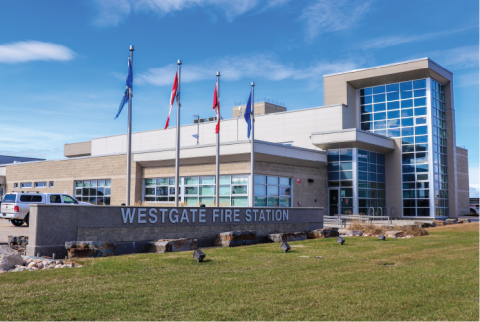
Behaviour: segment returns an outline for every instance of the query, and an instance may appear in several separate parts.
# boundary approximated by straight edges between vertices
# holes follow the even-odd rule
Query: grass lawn
[[[0,275],[0,320],[472,320],[479,321],[479,225],[473,223],[427,229],[431,235],[407,239],[389,239],[383,242],[373,237],[348,237],[344,246],[337,245],[334,238],[292,242],[292,251],[286,254],[281,251],[280,244],[264,244],[245,247],[206,249],[207,262],[196,264],[191,252],[160,254],[139,254],[79,261],[86,265],[82,268],[68,268],[44,271],[8,273]]]

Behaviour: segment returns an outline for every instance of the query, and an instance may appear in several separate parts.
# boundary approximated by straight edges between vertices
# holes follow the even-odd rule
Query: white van
[[[90,203],[80,202],[71,196],[66,194],[50,193],[46,194],[42,193],[22,192],[12,192],[5,195],[2,201],[0,211],[0,218],[7,219],[11,221],[13,225],[20,226],[26,223],[28,227],[30,204],[59,204],[82,205],[91,205]]]

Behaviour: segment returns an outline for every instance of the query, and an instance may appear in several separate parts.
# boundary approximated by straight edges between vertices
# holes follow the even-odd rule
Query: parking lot
[[[28,236],[29,228],[25,225],[20,226],[22,227],[16,227],[11,224],[8,220],[2,219],[0,221],[0,244],[9,242],[8,241],[8,237],[9,235],[20,236]]]

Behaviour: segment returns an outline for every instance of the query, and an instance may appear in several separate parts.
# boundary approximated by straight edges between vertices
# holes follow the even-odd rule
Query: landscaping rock
[[[448,225],[455,224],[457,223],[457,220],[455,219],[448,219],[444,222]]]
[[[15,268],[15,265],[22,265],[23,267],[23,260],[20,253],[16,251],[5,245],[1,246],[0,247],[0,269],[7,270],[11,270],[9,269]]]
[[[350,230],[348,229],[339,229],[338,231],[339,235],[347,235]]]
[[[187,239],[181,238],[183,239],[166,239],[155,241],[149,242],[149,252],[157,253],[176,252],[182,251],[197,250],[197,239]]]
[[[363,234],[363,232],[359,230],[350,230],[347,234],[347,236],[362,236]]]
[[[108,241],[104,242],[100,241],[71,241],[65,243],[65,247],[68,252],[68,258],[74,258],[97,257],[102,257],[111,256],[115,255],[115,243]],[[57,259],[57,263],[59,262]]]
[[[337,237],[339,236],[339,232],[338,228],[326,228],[322,229],[318,229],[310,231],[308,233],[307,237],[310,239],[329,238],[330,237]]]
[[[414,224],[415,224],[422,228],[426,228],[435,227],[435,224],[432,222],[414,222]]]
[[[403,231],[388,231],[384,234],[388,237],[393,238],[400,238],[405,237],[405,235]]]
[[[307,234],[303,232],[299,232],[295,233],[288,233],[270,234],[268,235],[268,239],[273,242],[282,242],[297,241],[306,240],[307,238]]]
[[[457,224],[458,223],[469,223],[472,221],[470,219],[466,218],[458,220]]]
[[[435,220],[434,219],[433,224],[435,224],[435,226],[444,226],[446,225],[444,221],[439,220]]]
[[[255,244],[257,243],[256,233],[251,231],[232,231],[220,233],[218,238],[214,242],[214,246],[230,247]]]

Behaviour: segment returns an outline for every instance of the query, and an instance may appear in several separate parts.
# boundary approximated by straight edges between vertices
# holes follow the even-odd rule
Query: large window
[[[443,85],[431,79],[431,95],[432,117],[432,131],[433,153],[433,161],[434,185],[436,216],[448,216],[448,187],[447,164],[447,149],[445,103],[445,89]]]
[[[291,178],[272,176],[259,175],[255,175],[255,206],[264,207],[291,207],[292,205],[291,196],[292,198],[292,182]]]
[[[200,206],[201,204],[210,207],[215,205],[216,186],[214,176],[196,176],[194,177],[181,177],[179,183],[179,197],[185,206]],[[220,206],[224,207],[235,206],[248,206],[248,187],[249,175],[220,175],[219,200]],[[145,185],[144,190],[144,201],[149,202],[175,202],[175,189],[174,178],[153,178],[144,180]]]
[[[447,166],[446,142],[445,95],[444,86],[431,79],[421,79],[417,80],[360,89],[361,117],[361,129],[390,137],[401,138],[402,158],[402,182],[403,216],[448,216]],[[435,200],[435,211],[430,209],[431,201]],[[433,183],[435,187],[435,196],[431,196],[431,190]],[[431,102],[431,115],[427,110]]]
[[[144,193],[144,201],[153,202],[175,202],[175,178],[154,178],[152,179],[144,179],[144,186],[145,184]]]
[[[341,212],[344,213],[353,212],[353,149],[342,149],[338,150],[327,150],[328,172],[328,187],[334,188],[339,187]]]
[[[95,205],[110,205],[111,193],[111,180],[106,179],[104,180],[89,180],[75,181],[75,196],[77,200],[84,202],[88,202]]]
[[[373,213],[369,211],[370,207],[374,207],[374,212],[377,212],[378,207],[385,209],[385,156],[382,154],[358,149],[357,155],[358,163],[358,201],[359,213],[373,215]]]

